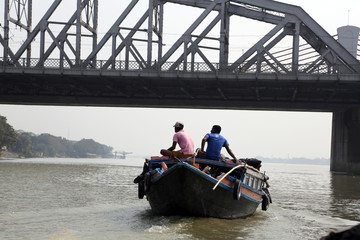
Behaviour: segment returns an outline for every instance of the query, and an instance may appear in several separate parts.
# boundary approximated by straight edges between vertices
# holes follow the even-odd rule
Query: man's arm
[[[229,145],[226,145],[225,147],[229,155],[235,159],[233,160],[237,160],[237,159],[230,148]]]
[[[174,141],[171,147],[166,150],[170,151],[173,151],[176,147],[177,142]]]
[[[206,136],[202,139],[201,146],[201,151],[204,152],[205,144],[208,138]]]
[[[171,156],[171,152],[175,149],[176,145],[177,142],[173,142],[172,146],[166,150],[167,149],[162,149],[160,152],[161,155],[166,156]]]

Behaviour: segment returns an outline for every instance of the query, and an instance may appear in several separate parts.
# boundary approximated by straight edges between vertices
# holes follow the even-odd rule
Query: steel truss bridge
[[[105,34],[98,35],[99,20],[106,16],[99,16],[98,0],[78,0],[70,18],[56,21],[52,19],[63,0],[55,0],[36,25],[32,26],[32,0],[4,0],[4,21],[0,37],[0,103],[17,104],[34,104],[145,107],[253,109],[320,111],[330,111],[334,113],[332,170],[345,171],[355,166],[351,160],[355,150],[346,142],[351,129],[346,130],[347,123],[360,121],[359,105],[360,101],[360,64],[356,57],[349,53],[338,41],[337,37],[329,34],[300,7],[270,0],[148,0],[143,12],[133,10],[142,1],[132,0],[119,12],[118,17]],[[238,18],[246,18],[272,26],[255,44],[243,52],[231,51],[230,39],[238,25],[229,23]],[[165,14],[169,4],[177,4],[200,10],[196,19],[184,32],[180,32],[178,37],[171,46],[165,49],[164,26],[170,22],[171,14]],[[14,25],[26,33],[20,46],[12,44],[9,29]],[[277,46],[286,40],[291,47],[278,51]],[[84,41],[91,42],[91,51],[84,51]],[[138,17],[129,24],[128,17],[135,12]],[[340,165],[340,159],[348,159],[346,168]],[[147,46],[145,51],[138,47],[139,42]],[[360,142],[360,135],[349,142]],[[360,173],[360,163],[356,163],[358,168]],[[111,53],[104,54],[109,48]]]

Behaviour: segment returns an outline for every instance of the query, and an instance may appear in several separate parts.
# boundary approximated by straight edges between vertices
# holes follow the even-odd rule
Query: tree
[[[91,139],[83,139],[80,141],[70,141],[64,138],[55,136],[45,133],[38,135],[21,131],[17,133],[14,130],[7,122],[7,118],[0,115],[0,156],[1,154],[1,150],[6,147],[7,150],[28,158],[33,157],[84,157],[82,158],[91,157],[113,157],[112,152],[112,147],[98,143]]]
[[[64,141],[61,137],[56,137],[52,135],[46,133],[44,134],[40,134],[42,135],[32,137],[32,148],[34,152],[36,152],[42,156],[47,157],[55,157],[66,156],[67,149]]]
[[[33,157],[33,153],[31,148],[32,144],[31,141],[31,137],[29,133],[20,133],[18,135],[16,144],[10,150],[14,152],[16,152],[25,157],[30,158],[28,157]]]
[[[8,148],[13,146],[16,143],[17,139],[17,135],[15,131],[12,126],[7,123],[7,118],[3,116],[0,115],[0,155],[1,153],[1,152],[4,147]]]
[[[100,144],[96,142],[92,139],[82,139],[74,144],[74,150],[76,154],[76,157],[88,157],[92,155],[100,156],[103,157],[107,157],[111,156],[112,147],[106,146],[102,144]]]

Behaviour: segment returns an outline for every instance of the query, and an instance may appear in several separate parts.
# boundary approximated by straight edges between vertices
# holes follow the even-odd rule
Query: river
[[[17,160],[0,160],[0,239],[63,240],[86,239],[102,240],[125,239],[262,239],[318,239],[333,230],[349,227],[360,223],[360,177],[330,174],[329,166],[319,165],[306,165],[263,163],[262,171],[265,171],[270,178],[270,190],[273,202],[268,211],[261,211],[260,206],[253,216],[245,219],[228,220],[212,218],[180,217],[176,216],[168,217],[152,215],[147,199],[137,199],[137,185],[133,184],[133,179],[141,172],[143,159],[21,159]]]

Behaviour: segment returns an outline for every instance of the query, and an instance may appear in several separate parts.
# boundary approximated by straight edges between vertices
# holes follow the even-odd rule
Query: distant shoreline
[[[330,165],[330,159],[324,158],[316,158],[312,159],[306,158],[292,158],[288,159],[276,158],[272,158],[258,157],[256,158],[260,160],[264,163],[274,163],[293,164],[299,164],[318,165]]]
[[[297,164],[318,165],[330,165],[330,159],[322,158],[308,159],[310,158],[293,158],[289,159],[275,158],[270,158],[258,156],[257,159],[261,160],[263,164],[270,163],[291,164]],[[31,158],[27,158],[23,157],[16,153],[10,152],[2,152],[0,157],[0,161],[2,160],[6,160],[27,159],[33,159]],[[60,159],[64,157],[50,157],[53,158]]]
[[[19,159],[25,159],[18,154],[13,152],[9,152],[7,151],[5,152],[1,152],[0,159],[0,160],[4,160]]]

